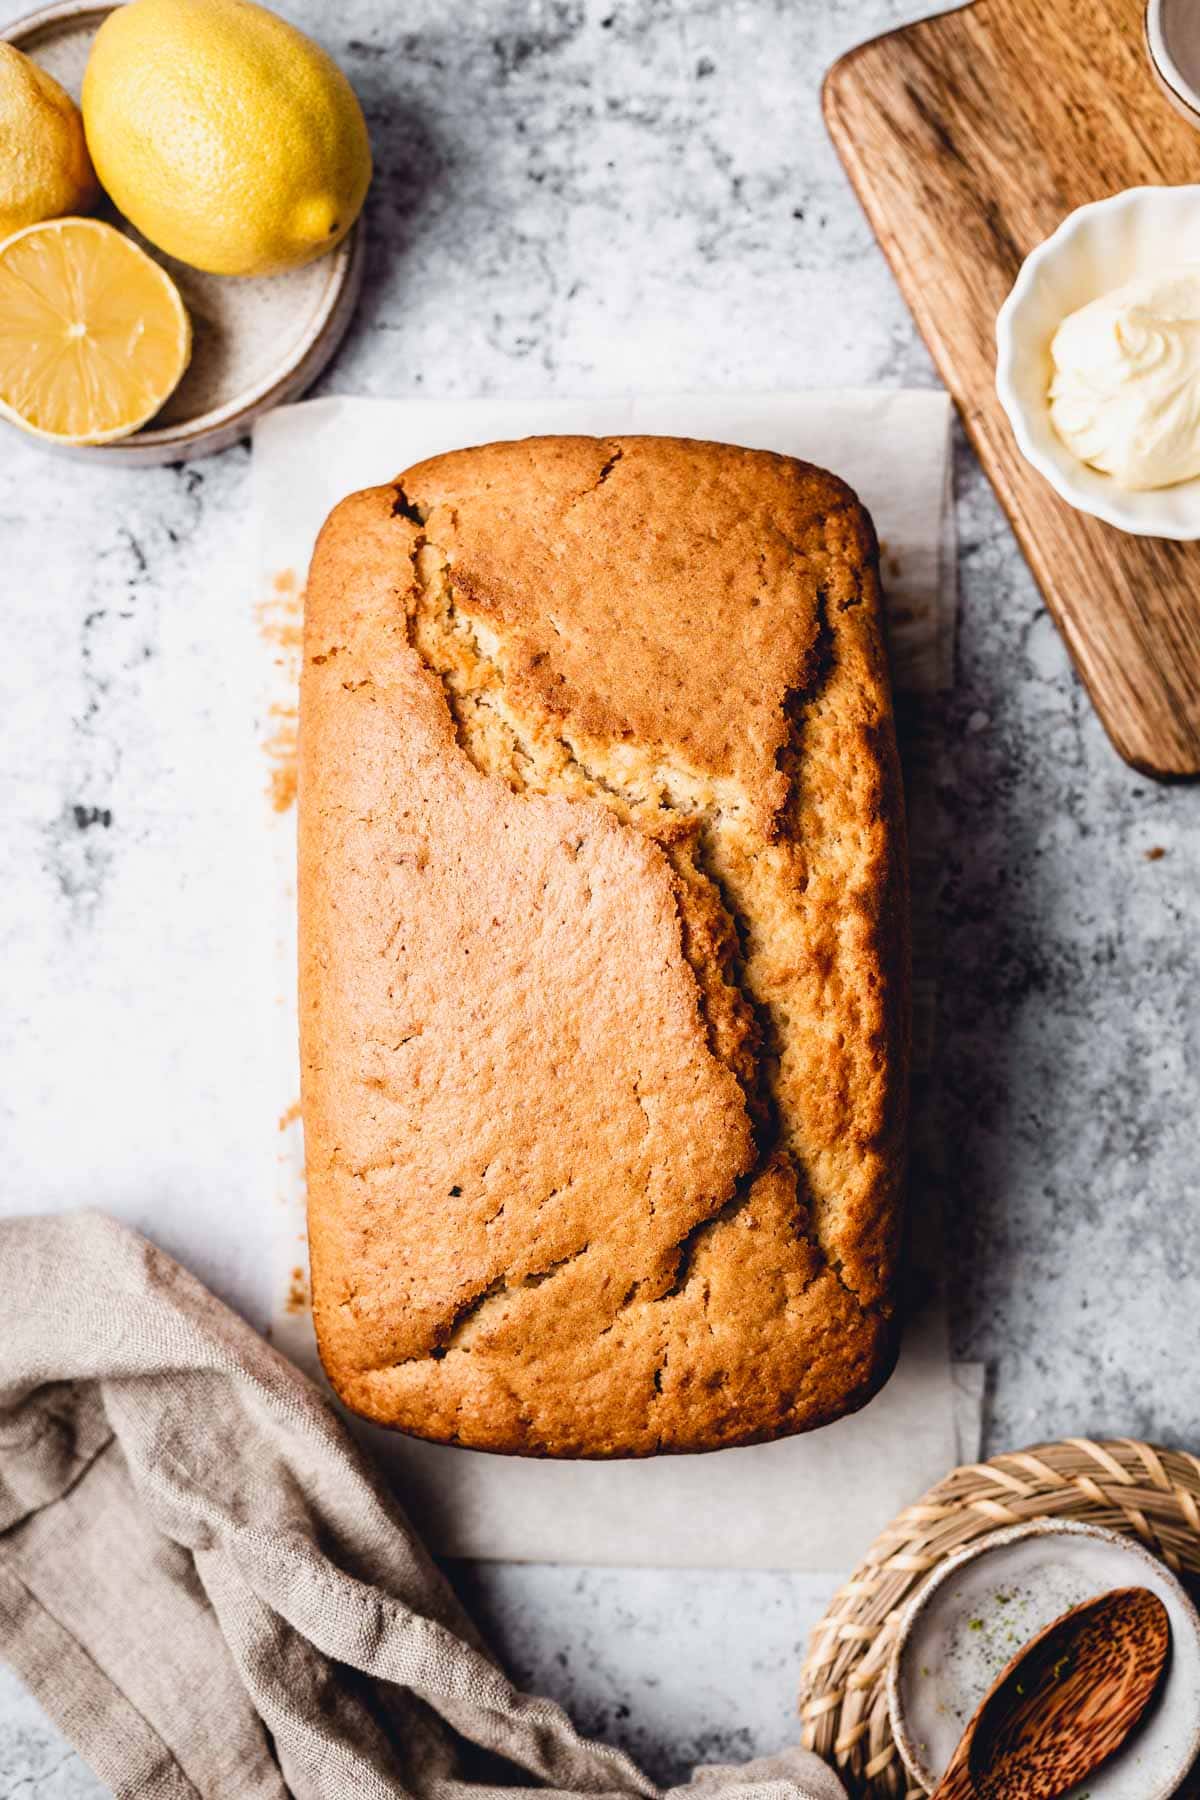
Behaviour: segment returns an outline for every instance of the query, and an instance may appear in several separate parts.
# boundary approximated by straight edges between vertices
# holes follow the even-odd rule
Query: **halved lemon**
[[[182,377],[191,353],[191,324],[178,290],[167,272],[114,227],[93,219],[70,217],[33,224],[0,243],[0,412],[32,433],[67,445],[101,444],[135,432],[159,411]]]

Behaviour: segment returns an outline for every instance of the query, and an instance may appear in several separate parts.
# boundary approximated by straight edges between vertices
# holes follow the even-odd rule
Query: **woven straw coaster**
[[[996,1457],[989,1462],[960,1467],[911,1505],[881,1534],[812,1637],[801,1677],[802,1742],[835,1766],[853,1795],[872,1800],[902,1796],[923,1800],[923,1789],[912,1787],[891,1735],[885,1680],[901,1614],[927,1574],[952,1553],[993,1531],[1041,1517],[1081,1520],[1129,1533],[1183,1577],[1200,1575],[1200,1458],[1129,1440],[1098,1442],[1075,1439]]]

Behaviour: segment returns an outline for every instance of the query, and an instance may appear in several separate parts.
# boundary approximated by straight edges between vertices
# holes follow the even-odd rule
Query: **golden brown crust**
[[[604,1456],[713,1448],[809,1429],[863,1403],[888,1373],[904,1130],[908,986],[902,807],[880,626],[874,537],[860,505],[834,477],[785,457],[681,440],[537,439],[445,455],[340,505],[321,532],[308,587],[300,746],[301,1035],[314,1309],[325,1368],[346,1402],[376,1420],[436,1439],[529,1454]]]

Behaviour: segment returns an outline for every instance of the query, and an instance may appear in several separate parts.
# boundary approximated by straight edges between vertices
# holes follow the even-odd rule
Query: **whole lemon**
[[[96,178],[86,146],[80,112],[61,85],[10,43],[0,42],[0,240],[28,225],[65,214],[87,211],[98,198]]]
[[[99,28],[85,72],[82,102],[87,142],[101,182],[123,213],[152,244],[187,264],[218,275],[264,275],[300,266],[333,247],[348,231],[361,209],[372,171],[366,124],[353,89],[332,59],[304,34],[253,0],[132,0],[114,10]]]

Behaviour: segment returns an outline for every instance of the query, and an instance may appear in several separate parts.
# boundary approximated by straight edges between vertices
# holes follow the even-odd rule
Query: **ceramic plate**
[[[296,397],[313,382],[334,353],[348,325],[361,284],[365,240],[361,220],[334,251],[300,270],[268,278],[231,278],[202,274],[157,251],[110,209],[97,214],[116,223],[170,271],[181,292],[193,322],[193,352],[188,370],[163,409],[148,426],[119,442],[89,447],[57,447],[60,454],[103,459],[110,464],[166,463],[215,452],[247,434],[255,418],[273,406]],[[93,35],[114,7],[70,0],[19,19],[0,33],[54,75],[77,100]]]
[[[894,1733],[909,1772],[926,1790],[935,1787],[973,1714],[1000,1671],[1044,1627],[1085,1600],[1118,1587],[1143,1586],[1157,1593],[1167,1608],[1171,1625],[1170,1662],[1157,1698],[1128,1744],[1067,1800],[1164,1800],[1174,1792],[1200,1750],[1200,1619],[1180,1584],[1164,1565],[1129,1537],[1082,1522],[1041,1520],[992,1535],[944,1563],[917,1594],[902,1623],[889,1675],[889,1703]]]

